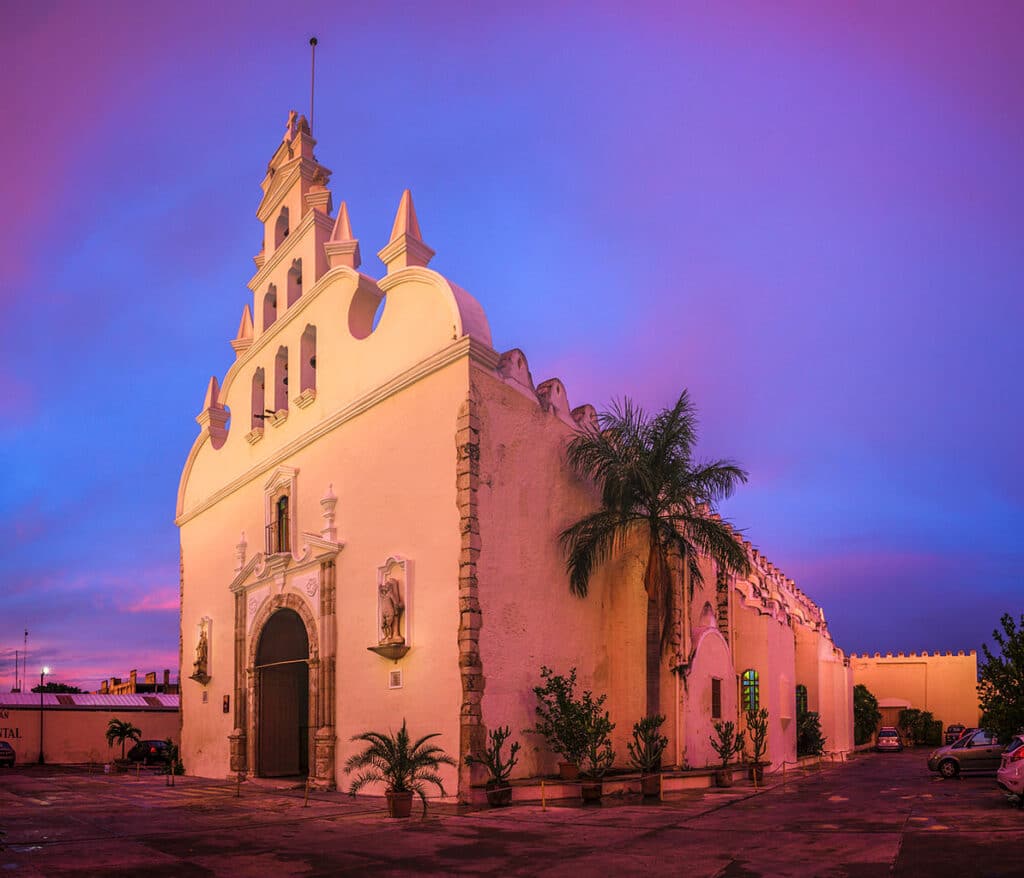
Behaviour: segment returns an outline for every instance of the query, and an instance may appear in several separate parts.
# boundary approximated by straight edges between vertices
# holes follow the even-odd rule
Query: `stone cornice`
[[[187,512],[182,512],[183,489],[179,495],[178,512],[175,522],[179,527],[212,507],[245,484],[268,473],[306,446],[385,400],[460,359],[467,358],[470,362],[491,370],[496,367],[498,355],[492,348],[469,336],[464,336],[355,400],[309,429],[281,448],[273,456],[250,468]],[[191,455],[186,469],[190,472],[193,455]],[[192,450],[198,454],[198,443]]]

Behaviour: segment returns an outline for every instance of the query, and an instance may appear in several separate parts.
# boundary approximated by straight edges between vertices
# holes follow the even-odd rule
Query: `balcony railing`
[[[290,551],[290,544],[287,518],[273,522],[266,527],[266,553],[267,555]]]

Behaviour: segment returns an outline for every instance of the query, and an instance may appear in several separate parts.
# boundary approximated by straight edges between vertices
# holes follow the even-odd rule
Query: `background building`
[[[863,684],[878,700],[882,716],[881,725],[896,726],[900,710],[914,708],[929,712],[946,727],[954,722],[975,728],[981,719],[977,688],[977,659],[975,650],[964,652],[892,654],[851,655],[850,662],[855,684]]]
[[[170,682],[170,669],[163,670],[162,680],[158,682],[156,672],[150,672],[146,674],[142,683],[137,681],[137,670],[133,669],[129,672],[129,676],[127,680],[115,677],[102,681],[98,693],[103,694],[125,694],[148,693],[176,694],[179,690],[179,684]]]

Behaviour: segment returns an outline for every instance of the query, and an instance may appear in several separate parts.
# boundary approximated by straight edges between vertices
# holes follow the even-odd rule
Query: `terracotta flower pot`
[[[584,803],[600,803],[603,792],[603,783],[599,780],[584,780],[581,784],[581,794]]]
[[[413,792],[409,791],[392,791],[388,790],[386,794],[388,806],[389,817],[396,818],[408,818],[411,813]]]
[[[569,762],[561,762],[559,765],[559,775],[562,780],[570,781],[577,780],[580,775],[580,770],[578,764]]]
[[[511,804],[512,798],[512,788],[507,784],[502,786],[489,787],[485,790],[488,803],[491,807],[505,807]]]
[[[733,786],[733,771],[730,767],[723,769],[716,769],[714,774],[716,786],[725,788]]]
[[[661,788],[660,775],[656,773],[652,774],[643,774],[641,777],[641,792],[644,797],[651,797],[658,796]]]

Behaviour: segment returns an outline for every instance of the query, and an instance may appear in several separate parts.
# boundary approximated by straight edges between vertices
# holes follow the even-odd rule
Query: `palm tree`
[[[349,757],[345,765],[345,773],[364,768],[353,780],[349,792],[353,797],[367,784],[373,782],[384,782],[389,792],[415,792],[422,801],[424,815],[427,807],[424,783],[435,784],[443,797],[445,793],[442,781],[436,770],[442,764],[457,766],[456,762],[439,747],[425,743],[441,733],[428,734],[411,744],[404,718],[403,725],[397,735],[390,733],[367,732],[352,737],[352,741],[364,741],[369,745],[361,752]]]
[[[723,568],[743,573],[749,569],[746,554],[732,527],[715,513],[717,503],[748,478],[746,472],[730,460],[695,461],[696,412],[685,389],[674,406],[651,417],[627,398],[598,416],[598,428],[582,430],[568,445],[567,461],[580,476],[594,481],[601,490],[601,507],[564,530],[559,538],[566,552],[571,592],[585,598],[593,571],[631,538],[645,540],[648,551],[643,580],[648,599],[646,631],[646,715],[659,715],[661,654],[668,645],[675,602],[670,557],[677,554],[685,560],[690,574],[690,588],[704,581],[698,561],[700,555],[709,556]]]
[[[124,760],[125,756],[125,745],[128,739],[137,742],[141,739],[141,730],[129,721],[122,721],[113,717],[108,724],[106,732],[106,740],[109,747],[118,742],[122,745],[122,754],[121,759]]]

